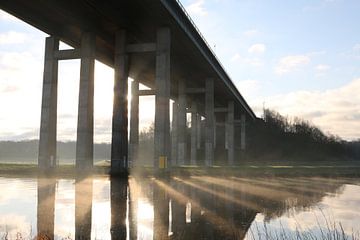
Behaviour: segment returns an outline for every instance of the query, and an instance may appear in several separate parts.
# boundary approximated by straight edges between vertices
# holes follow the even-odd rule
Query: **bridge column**
[[[170,115],[169,107],[170,95],[170,28],[159,28],[157,32],[156,62],[155,93],[155,131],[154,135],[155,151],[154,167],[159,168],[160,160],[166,161],[170,153]]]
[[[171,140],[172,146],[171,165],[174,166],[176,165],[177,161],[177,157],[178,139],[178,105],[177,101],[174,101],[173,104],[172,124],[172,130],[171,134],[172,142]]]
[[[245,114],[242,114],[241,117],[241,150],[245,150],[246,148],[246,118]]]
[[[198,125],[197,127],[198,122],[197,115],[198,117],[197,110],[197,104],[194,100],[192,103],[191,110],[191,165],[197,165],[197,137]]]
[[[59,40],[54,37],[47,37],[45,45],[45,57],[44,64],[43,85],[41,119],[40,131],[38,163],[39,167],[44,169],[56,166],[56,139],[57,117],[57,97],[58,75],[58,61],[54,57],[54,52],[59,49]]]
[[[228,154],[227,155],[228,161],[228,165],[232,166],[233,164],[234,166],[234,134],[235,130],[234,125],[234,103],[233,101],[229,101],[228,104],[227,120],[226,129],[226,145]]]
[[[205,166],[212,166],[214,159],[214,122],[215,118],[214,113],[214,79],[210,78],[206,80],[205,106],[206,119],[205,126]]]
[[[94,107],[94,73],[95,51],[95,37],[93,33],[83,33],[81,43],[81,56],[80,79],[79,97],[78,114],[77,139],[76,148],[76,165],[77,169],[82,170],[89,170],[93,165],[93,129],[94,121],[93,117]]]
[[[133,165],[134,167],[135,161],[137,161],[138,155],[139,133],[139,83],[137,80],[133,80],[131,84],[131,100],[130,131],[130,154],[129,159],[131,163],[132,167]]]
[[[128,93],[128,56],[126,53],[126,31],[120,30],[116,32],[115,46],[114,63],[115,78],[114,85],[114,100],[113,107],[112,130],[111,160],[111,172],[114,174],[120,173],[124,171],[128,168],[128,101],[127,97]]]
[[[180,81],[179,79],[178,90],[178,160],[177,165],[184,165],[185,163],[185,159],[187,155],[187,151],[186,136],[187,129],[186,124],[187,119],[186,118],[186,96],[185,89],[186,91],[185,82],[182,78]]]
[[[201,148],[201,142],[202,138],[201,136],[202,132],[201,128],[202,130],[202,126],[201,115],[199,114],[197,114],[196,118],[197,124],[196,122],[197,130],[197,134],[196,132],[197,136],[196,138],[197,140],[197,149],[200,150]]]

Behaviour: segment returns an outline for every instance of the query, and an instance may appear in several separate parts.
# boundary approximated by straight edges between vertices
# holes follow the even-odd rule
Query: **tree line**
[[[280,114],[274,110],[264,109],[263,117],[248,125],[248,156],[260,158],[263,157],[271,159],[284,160],[302,160],[321,161],[336,160],[340,159],[345,160],[355,160],[359,159],[360,154],[360,141],[349,142],[342,139],[338,136],[328,133],[324,133],[320,128],[305,120],[297,117],[291,119]]]

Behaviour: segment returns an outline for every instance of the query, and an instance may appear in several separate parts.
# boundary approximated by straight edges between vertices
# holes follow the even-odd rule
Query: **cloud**
[[[236,82],[236,85],[238,89],[242,92],[253,92],[259,88],[259,82],[257,80],[253,80],[249,79],[248,80],[244,80]]]
[[[15,22],[13,21],[20,22],[22,21],[4,11],[0,10],[0,20],[5,21],[10,21]]]
[[[249,53],[254,54],[263,54],[265,52],[266,48],[265,44],[261,44],[257,43],[259,44],[254,44],[251,46],[250,47],[248,50]]]
[[[353,51],[356,52],[360,52],[360,43],[356,44],[353,46]]]
[[[239,62],[243,64],[249,65],[255,67],[260,67],[264,65],[263,61],[260,59],[256,57],[242,57],[240,54],[236,53],[230,60],[233,62]]]
[[[281,58],[274,70],[276,74],[281,75],[299,70],[301,67],[306,65],[309,64],[311,60],[309,56],[305,55],[291,55],[289,56],[288,56]]]
[[[8,31],[10,32],[1,33],[0,36],[0,44],[19,44],[24,43],[26,38],[26,34],[18,32],[12,31]]]
[[[207,14],[207,12],[205,8],[204,7],[205,0],[196,0],[196,1],[187,6],[186,5],[186,9],[190,14],[202,16],[206,16]]]
[[[250,99],[250,96],[254,95],[254,91],[255,93],[259,88],[259,81],[255,80],[249,79],[247,80],[238,81],[237,80],[236,85],[240,92],[245,98],[246,99]]]
[[[297,116],[310,121],[326,132],[329,132],[348,140],[360,138],[360,123],[359,119],[360,113],[360,95],[358,94],[360,90],[360,78],[358,78],[338,88],[321,91],[299,91],[273,96],[266,99],[265,103],[267,108],[273,109],[280,112],[281,114],[293,117]],[[259,100],[253,104],[254,108],[261,109],[263,102]]]
[[[243,33],[244,36],[248,37],[252,37],[258,35],[260,32],[256,29],[252,29],[248,30],[244,32]]]
[[[0,86],[0,93],[10,93],[18,91],[20,88],[18,86],[10,85],[6,85],[8,86],[4,86],[1,88]]]
[[[316,66],[315,69],[320,72],[324,72],[329,70],[331,67],[328,65],[324,64],[320,64]]]

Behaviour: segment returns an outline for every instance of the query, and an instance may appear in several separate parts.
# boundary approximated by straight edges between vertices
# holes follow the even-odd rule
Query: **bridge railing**
[[[185,8],[180,1],[181,0],[176,0],[177,3],[180,7],[189,20],[193,26],[194,28],[202,39],[207,46],[208,48],[215,58],[224,71],[226,72],[224,67],[219,59],[208,42],[207,42],[205,38],[192,19],[188,13]],[[227,73],[226,74],[229,76]]]

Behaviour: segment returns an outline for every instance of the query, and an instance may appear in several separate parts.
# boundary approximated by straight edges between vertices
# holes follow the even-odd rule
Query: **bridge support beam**
[[[187,155],[186,132],[187,132],[186,121],[186,104],[185,81],[186,80],[183,79],[179,80],[178,89],[178,152],[177,165],[184,165],[185,163],[185,159]]]
[[[156,93],[155,98],[155,131],[154,135],[155,151],[154,167],[159,169],[159,162],[166,162],[170,152],[170,115],[169,107],[170,95],[170,28],[159,28],[157,32],[156,65],[155,89]]]
[[[227,151],[228,165],[232,166],[233,164],[234,166],[234,134],[235,130],[234,125],[234,103],[233,101],[229,101],[228,104],[227,118],[226,131],[226,145]]]
[[[134,80],[131,84],[131,99],[130,130],[130,147],[129,160],[131,164],[129,164],[133,167],[138,158],[139,133],[139,84],[138,80]]]
[[[191,165],[197,165],[197,134],[198,128],[197,126],[198,122],[197,115],[198,117],[197,110],[197,104],[194,100],[192,103],[191,110],[192,110],[191,115],[191,149],[190,153],[191,155],[190,162],[191,160]]]
[[[54,37],[47,37],[45,45],[45,59],[44,64],[43,85],[41,119],[40,131],[38,164],[40,168],[45,169],[53,167],[56,165],[56,140],[57,118],[57,99],[58,77],[58,61],[54,57],[54,52],[58,50],[59,46],[59,40]]]
[[[92,33],[83,33],[81,43],[81,56],[80,79],[78,114],[77,139],[76,148],[76,167],[80,170],[88,170],[92,168],[93,164],[93,134],[94,120],[93,116],[94,112],[94,74],[95,52],[95,35]]]
[[[241,117],[241,150],[246,150],[246,118],[245,114],[242,114]]]
[[[114,63],[115,78],[114,85],[114,99],[113,108],[112,131],[111,160],[111,173],[116,174],[126,171],[128,167],[128,101],[127,97],[128,93],[128,56],[126,53],[126,30],[120,30],[116,32],[115,46]]]
[[[174,101],[173,103],[173,107],[172,112],[173,110],[172,117],[172,127],[171,138],[172,148],[171,161],[171,165],[174,166],[176,165],[177,161],[177,157],[178,139],[178,106],[177,101]]]
[[[214,79],[210,78],[206,80],[205,106],[206,119],[205,126],[205,166],[212,166],[214,159],[214,121],[215,117],[214,112]]]

